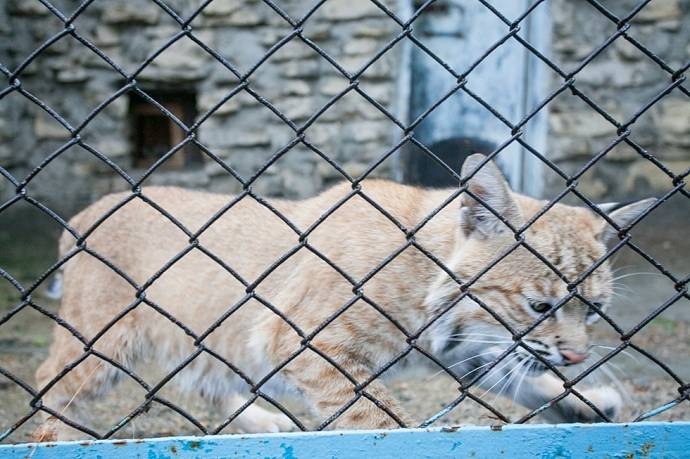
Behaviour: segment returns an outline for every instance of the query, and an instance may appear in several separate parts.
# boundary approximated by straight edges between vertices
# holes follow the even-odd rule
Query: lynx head
[[[515,363],[525,363],[525,368],[536,371],[544,367],[533,355],[538,354],[554,365],[567,365],[582,362],[588,354],[588,326],[600,318],[598,311],[604,311],[609,304],[612,293],[612,276],[609,262],[600,260],[606,251],[606,244],[617,232],[606,220],[589,209],[556,204],[537,217],[522,234],[514,232],[533,219],[547,203],[511,192],[506,181],[496,166],[482,155],[476,153],[466,160],[462,169],[462,177],[472,176],[467,184],[468,193],[462,193],[459,217],[460,241],[447,266],[463,281],[471,283],[464,298],[458,284],[444,273],[430,289],[425,303],[435,311],[450,307],[439,321],[432,342],[433,349],[439,352],[462,348],[461,355],[468,355],[468,350],[487,351],[478,362],[491,360],[513,343],[513,336],[529,330],[521,339],[532,351],[521,345],[515,349]],[[625,227],[654,202],[652,198],[622,207],[607,215],[619,228]],[[541,318],[541,323],[531,328]]]

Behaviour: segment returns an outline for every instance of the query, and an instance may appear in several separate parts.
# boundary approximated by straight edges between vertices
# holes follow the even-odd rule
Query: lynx
[[[60,255],[71,257],[64,265],[63,296],[59,315],[92,344],[92,349],[128,369],[151,355],[168,372],[195,356],[173,380],[183,391],[195,391],[231,415],[251,396],[248,383],[259,384],[262,394],[277,394],[287,388],[300,395],[317,418],[323,421],[342,410],[329,428],[395,428],[416,425],[387,388],[386,375],[370,378],[412,343],[435,357],[463,381],[472,380],[471,373],[495,360],[514,339],[502,321],[518,333],[542,319],[515,350],[472,386],[506,394],[525,407],[538,408],[564,392],[563,383],[535,354],[556,367],[582,363],[588,356],[588,328],[610,302],[612,275],[605,261],[576,287],[596,308],[575,299],[554,308],[569,293],[568,284],[524,245],[513,249],[517,238],[506,222],[518,229],[546,203],[512,192],[497,167],[478,153],[464,161],[462,177],[471,176],[466,191],[442,207],[454,190],[428,190],[380,180],[363,181],[361,195],[348,184],[337,185],[315,197],[300,201],[274,200],[270,204],[293,224],[292,228],[269,207],[248,196],[233,197],[170,187],[143,188],[140,198],[127,193],[107,195],[71,219],[70,225],[87,238],[81,245],[66,231],[60,241]],[[522,234],[526,243],[572,282],[605,253],[605,241],[617,232],[604,219],[588,209],[555,204]],[[124,375],[120,370],[91,354],[45,391],[43,404],[58,413],[105,394]],[[84,355],[84,345],[62,326],[56,326],[48,357],[36,372],[40,389]],[[294,429],[294,424],[283,414],[251,403],[230,426],[241,432],[270,432]],[[542,413],[548,421],[597,421],[601,416],[572,394]],[[622,396],[610,386],[582,389],[581,393],[609,417],[617,416]],[[611,212],[608,217],[620,227],[632,221],[652,200],[644,200]],[[67,438],[71,430],[51,416],[36,433],[41,440]],[[414,349],[393,367],[424,367],[430,360]],[[421,229],[409,236],[399,226],[408,230],[421,224]],[[121,317],[104,334],[100,331],[116,317]],[[521,378],[505,378],[513,370],[520,370]],[[163,216],[156,208],[166,209],[175,221]],[[431,219],[425,219],[437,207],[442,209]],[[241,377],[220,359],[242,371]]]

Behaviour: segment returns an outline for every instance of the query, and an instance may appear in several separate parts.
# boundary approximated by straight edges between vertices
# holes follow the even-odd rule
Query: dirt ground
[[[631,348],[612,359],[606,370],[597,370],[576,387],[612,383],[625,393],[627,399],[620,421],[629,421],[678,397],[679,384],[654,362]],[[672,282],[631,249],[625,249],[615,258],[615,268],[619,269],[621,295],[616,298],[610,314],[624,330],[629,330],[675,293]],[[686,279],[690,272],[690,241],[687,237],[690,226],[690,210],[685,202],[675,205],[671,204],[655,212],[653,221],[643,222],[635,233],[635,243],[646,251],[679,279]],[[25,309],[0,325],[0,368],[17,376],[30,385],[34,384],[34,372],[46,354],[53,322],[37,312]],[[684,298],[677,301],[634,336],[632,342],[661,359],[686,385],[690,379],[690,301]],[[22,231],[9,233],[0,229],[0,267],[24,283],[34,279],[54,261],[54,238],[41,232]],[[405,407],[418,419],[428,419],[458,396],[457,388],[446,376],[420,375],[393,383],[394,392]],[[148,412],[138,417],[114,436],[127,438],[201,433],[195,426],[167,407],[154,404]],[[93,405],[91,423],[98,431],[104,431],[116,424],[135,405],[134,398],[144,392],[133,383],[124,383],[104,399]],[[0,436],[29,412],[29,395],[0,372]],[[499,422],[493,414],[470,400],[466,400],[433,425],[462,424],[490,425]],[[207,426],[217,425],[226,416],[196,397],[177,394],[172,388],[166,395],[181,405]],[[601,347],[595,349],[601,356],[620,343],[620,338],[612,328],[601,321],[596,326],[592,341]],[[18,303],[20,297],[10,283],[0,278],[0,319]],[[489,395],[486,400],[515,421],[529,411],[509,401]],[[690,401],[685,401],[649,420],[690,420]],[[27,442],[38,421],[34,416],[1,442]],[[57,303],[37,293],[36,300],[52,311],[57,311]],[[145,365],[142,374],[155,378],[155,365]],[[307,421],[311,422],[299,405],[288,405]],[[528,422],[542,422],[538,416]],[[223,432],[232,432],[232,425]]]

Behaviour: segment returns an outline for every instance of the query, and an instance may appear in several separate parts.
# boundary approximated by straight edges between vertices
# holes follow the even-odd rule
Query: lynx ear
[[[479,199],[508,221],[514,226],[522,226],[522,219],[519,209],[512,196],[507,183],[501,172],[492,161],[487,162],[479,168],[486,158],[483,154],[473,154],[466,159],[462,167],[461,176],[466,177],[474,173],[468,184],[468,190]],[[480,202],[464,192],[461,199],[460,223],[465,236],[475,233],[483,238],[510,230],[507,226]]]
[[[654,198],[649,198],[626,205],[622,205],[617,203],[607,203],[598,205],[600,209],[604,210],[612,221],[620,228],[624,228],[636,218],[645,210],[652,206],[657,200]],[[603,221],[598,236],[600,240],[606,242],[616,236],[618,231],[607,222]]]

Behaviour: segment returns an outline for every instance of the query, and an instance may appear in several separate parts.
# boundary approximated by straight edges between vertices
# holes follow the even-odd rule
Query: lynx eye
[[[530,301],[530,306],[535,312],[540,313],[544,313],[548,311],[552,308],[551,304],[547,302],[543,302],[533,301],[531,303]]]

